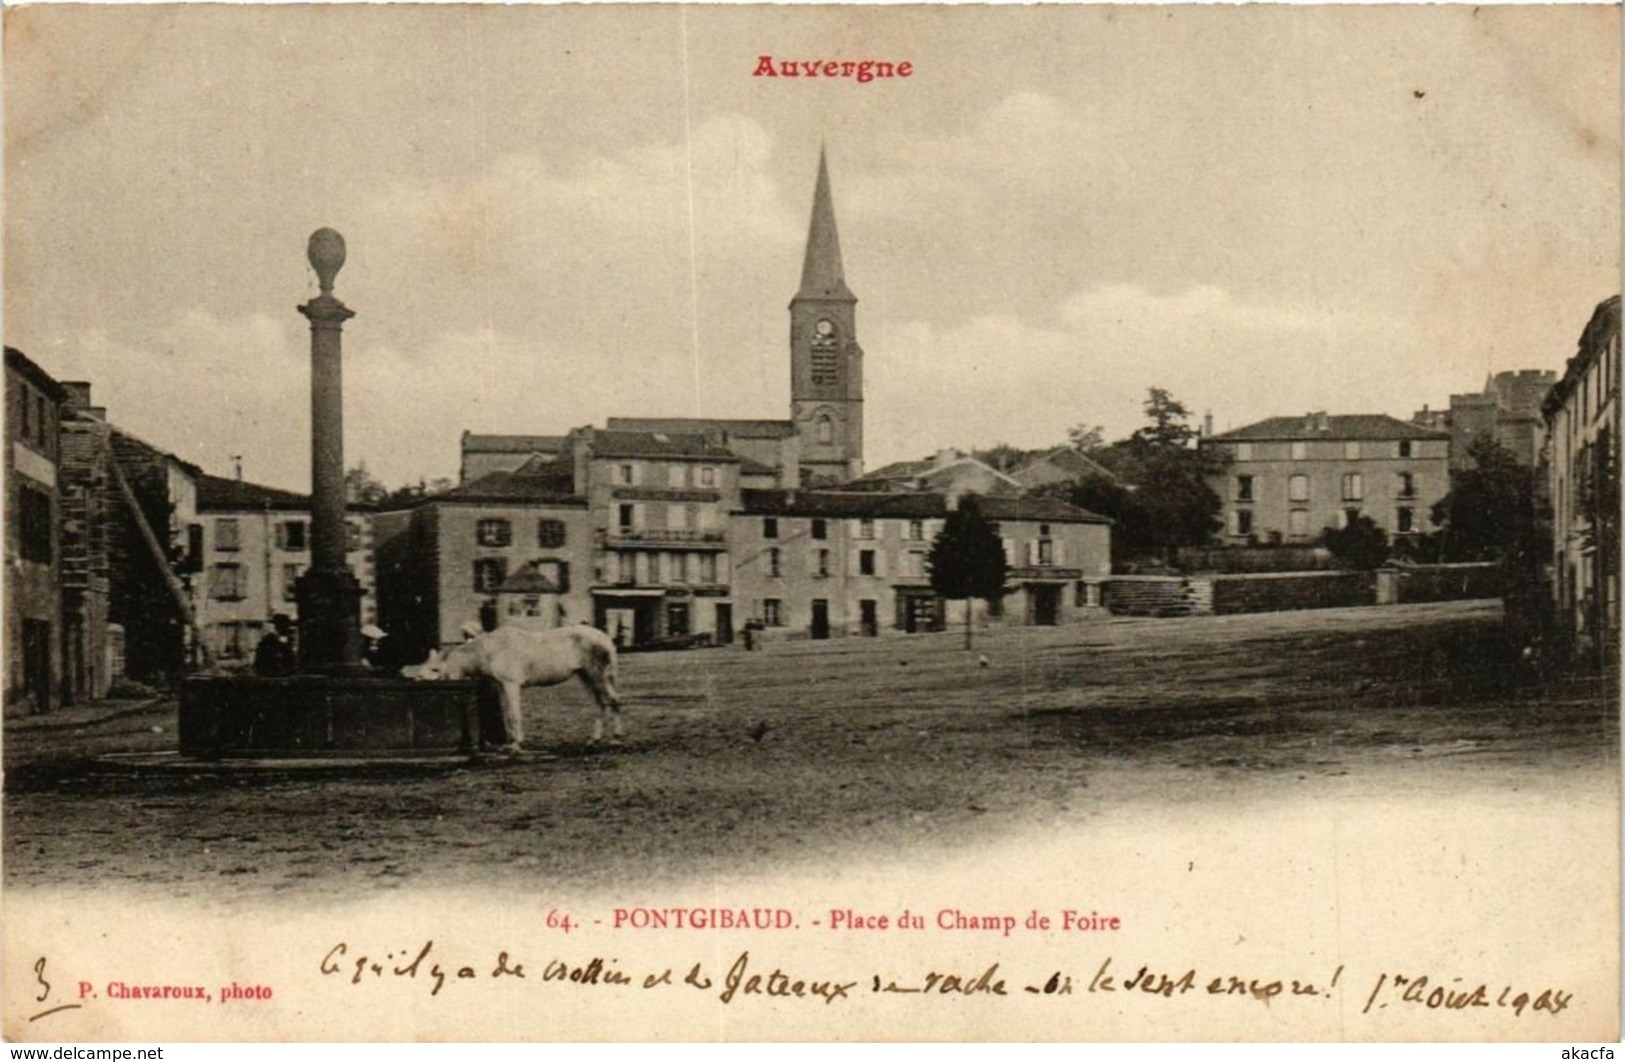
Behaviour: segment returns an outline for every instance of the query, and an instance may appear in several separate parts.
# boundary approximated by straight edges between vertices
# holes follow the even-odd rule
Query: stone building
[[[1431,530],[1431,508],[1449,492],[1450,435],[1383,415],[1334,415],[1318,412],[1299,417],[1275,417],[1202,440],[1203,447],[1224,448],[1232,462],[1224,473],[1210,478],[1210,484],[1223,501],[1224,540],[1233,544],[1268,543],[1314,543],[1327,528],[1344,528],[1353,517],[1366,516],[1395,538]]]
[[[257,644],[278,614],[298,620],[297,581],[310,565],[310,496],[238,480],[199,474],[197,481],[197,514],[189,532],[191,556],[196,558],[189,582],[198,635],[223,666],[251,664]],[[347,562],[362,587],[361,624],[377,622],[371,513],[352,509],[347,515]]]
[[[944,495],[927,492],[791,491],[742,491],[740,508],[731,521],[729,541],[733,559],[733,594],[745,621],[760,624],[770,636],[819,638],[933,631],[962,619],[962,603],[945,602],[932,592],[926,560],[951,504]],[[978,623],[1046,625],[1073,622],[1098,612],[1101,605],[1100,585],[1110,575],[1109,520],[1057,501],[1036,498],[996,497],[982,499],[983,515],[997,523],[1010,571],[1004,598],[976,606]]]
[[[1568,362],[1562,378],[1549,390],[1542,407],[1548,454],[1546,467],[1553,517],[1552,592],[1560,624],[1576,645],[1602,659],[1617,659],[1620,634],[1619,594],[1620,590],[1620,299],[1617,295],[1599,304],[1582,332],[1576,353]]]
[[[67,393],[62,385],[20,351],[5,348],[6,495],[5,650],[6,669],[5,705],[23,704],[35,713],[52,710],[63,702],[63,615],[60,571],[61,558],[58,425]]]
[[[1539,460],[1544,441],[1544,428],[1541,410],[1545,396],[1557,380],[1557,374],[1551,371],[1527,369],[1489,375],[1481,392],[1450,395],[1448,410],[1421,410],[1413,415],[1412,422],[1431,429],[1448,431],[1451,438],[1450,468],[1460,470],[1474,466],[1469,450],[1479,438],[1492,438],[1511,453],[1519,464],[1533,468]]]

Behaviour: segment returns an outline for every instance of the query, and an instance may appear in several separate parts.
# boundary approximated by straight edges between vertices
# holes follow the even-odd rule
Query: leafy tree
[[[1537,510],[1535,471],[1518,463],[1514,455],[1490,436],[1480,436],[1467,450],[1475,466],[1451,472],[1451,491],[1432,508],[1433,522],[1441,527],[1440,538],[1442,559],[1448,561],[1504,560],[1516,564],[1538,565],[1546,554],[1543,523]]]
[[[965,649],[972,648],[972,599],[988,600],[1003,593],[1007,570],[1002,542],[993,525],[983,516],[977,495],[967,494],[960,497],[957,508],[948,513],[942,530],[933,541],[927,560],[932,589],[940,596],[952,600],[964,600],[966,616]]]
[[[1370,570],[1383,566],[1389,555],[1388,534],[1368,516],[1358,516],[1341,529],[1328,528],[1322,535],[1321,543],[1343,567],[1359,570]]]
[[[1068,441],[1071,446],[1087,454],[1091,454],[1104,447],[1104,429],[1098,425],[1077,424],[1068,431]]]
[[[344,477],[347,502],[351,504],[375,505],[389,493],[383,483],[372,476],[363,462],[347,470]]]
[[[1221,450],[1195,447],[1198,432],[1188,424],[1190,413],[1166,390],[1153,387],[1143,405],[1148,423],[1127,438],[1090,453],[1093,458],[1119,478],[1116,483],[1101,477],[1088,477],[1051,492],[1071,503],[1113,519],[1112,546],[1114,562],[1159,553],[1181,546],[1205,545],[1222,526],[1222,499],[1208,484],[1208,478],[1223,471],[1229,459]]]

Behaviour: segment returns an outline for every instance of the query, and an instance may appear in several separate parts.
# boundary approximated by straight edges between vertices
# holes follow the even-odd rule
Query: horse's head
[[[460,679],[465,677],[468,662],[462,658],[466,655],[455,650],[446,653],[432,649],[424,664],[403,666],[400,673],[404,678],[422,681],[432,681],[446,679]]]

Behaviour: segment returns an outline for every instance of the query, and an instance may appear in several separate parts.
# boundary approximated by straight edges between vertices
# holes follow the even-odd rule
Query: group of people
[[[256,648],[254,659],[254,674],[263,677],[277,677],[291,675],[297,671],[296,630],[292,618],[283,612],[272,616],[271,628],[263,635]],[[361,628],[360,632],[365,641],[363,652],[365,661],[376,669],[382,639],[386,637],[386,633],[375,625],[369,624]]]

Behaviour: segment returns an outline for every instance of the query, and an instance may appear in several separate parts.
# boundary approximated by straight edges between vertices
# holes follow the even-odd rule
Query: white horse
[[[506,750],[515,751],[522,745],[521,691],[523,687],[556,685],[577,674],[600,707],[593,731],[594,743],[602,739],[606,719],[610,720],[614,737],[621,738],[625,731],[616,682],[617,653],[612,640],[600,630],[583,624],[539,630],[514,623],[480,635],[444,652],[433,650],[424,664],[402,668],[402,676],[419,680],[486,678],[498,683],[502,690]]]

